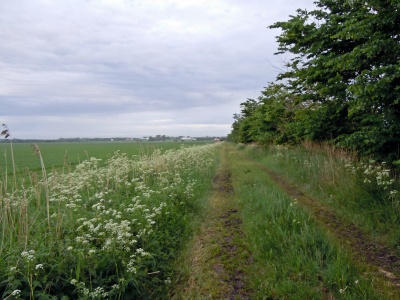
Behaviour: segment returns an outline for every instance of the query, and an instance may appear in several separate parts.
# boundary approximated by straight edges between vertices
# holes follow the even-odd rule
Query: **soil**
[[[220,232],[220,244],[221,250],[216,260],[220,262],[213,265],[215,271],[230,288],[230,290],[224,294],[222,299],[250,299],[250,292],[246,287],[246,274],[242,267],[248,264],[251,258],[247,259],[247,261],[242,261],[238,260],[238,256],[240,256],[240,252],[247,251],[247,249],[242,249],[246,246],[237,243],[238,236],[243,241],[243,232],[241,228],[242,221],[238,213],[238,209],[230,203],[225,207],[224,207],[218,215],[218,222],[222,228]],[[215,176],[213,183],[213,190],[218,193],[220,197],[228,197],[234,193],[234,191],[231,180],[231,174],[229,170],[224,170]]]
[[[248,287],[247,281],[248,267],[251,262],[251,255],[245,243],[246,240],[242,228],[242,220],[240,216],[239,208],[235,206],[234,195],[234,190],[231,179],[231,172],[226,166],[226,159],[213,179],[212,192],[209,198],[204,218],[200,227],[199,233],[194,237],[193,246],[190,251],[188,266],[190,271],[179,289],[185,292],[175,295],[171,299],[227,299],[231,300],[236,299],[241,299],[245,300],[249,299],[252,292]],[[245,253],[249,255],[242,255]]]

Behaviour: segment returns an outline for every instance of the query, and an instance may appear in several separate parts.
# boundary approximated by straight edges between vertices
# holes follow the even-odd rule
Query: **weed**
[[[170,286],[169,281],[174,271],[172,263],[178,250],[189,234],[192,215],[198,213],[201,196],[212,176],[216,144],[194,147],[183,147],[177,150],[154,151],[150,154],[131,158],[118,151],[105,161],[90,156],[71,171],[55,169],[48,173],[38,146],[32,147],[40,160],[42,172],[41,178],[35,179],[31,176],[31,185],[25,183],[25,178],[21,178],[20,187],[3,193],[1,200],[2,239],[0,247],[0,293],[3,298],[22,299],[38,299],[54,296],[75,299],[122,298],[126,293],[134,297],[158,299],[166,294]]]

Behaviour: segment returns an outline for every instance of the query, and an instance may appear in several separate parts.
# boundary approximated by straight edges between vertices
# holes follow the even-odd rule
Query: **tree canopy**
[[[277,37],[278,49],[276,54],[289,53],[292,57],[286,65],[286,71],[279,74],[276,82],[268,85],[257,100],[249,99],[241,104],[241,114],[235,115],[235,119],[229,139],[237,142],[282,143],[296,143],[306,139],[314,141],[329,141],[337,145],[355,150],[361,155],[367,155],[391,161],[400,160],[400,2],[395,0],[321,0],[315,2],[316,8],[310,12],[299,8],[287,21],[277,22],[268,28],[281,30]]]

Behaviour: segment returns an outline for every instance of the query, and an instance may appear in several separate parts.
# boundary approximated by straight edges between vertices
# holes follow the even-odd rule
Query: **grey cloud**
[[[102,0],[94,1],[74,0],[68,1],[17,0],[0,2],[0,40],[7,41],[0,45],[0,101],[7,108],[0,113],[1,122],[14,122],[23,137],[34,137],[39,131],[44,135],[55,137],[59,134],[74,136],[76,128],[69,126],[61,130],[64,123],[79,124],[81,135],[95,135],[96,124],[105,118],[115,119],[114,126],[98,135],[110,134],[120,126],[131,126],[138,130],[156,131],[161,126],[168,126],[175,131],[183,130],[197,132],[211,128],[218,128],[228,134],[233,112],[238,112],[240,103],[247,98],[255,98],[266,84],[275,79],[276,71],[270,64],[282,64],[272,54],[276,51],[275,36],[278,32],[266,29],[268,25],[279,20],[284,20],[299,7],[310,7],[312,0],[286,1],[278,5],[259,0],[251,1],[162,0],[144,1]],[[26,117],[48,125],[42,130],[22,130]]]

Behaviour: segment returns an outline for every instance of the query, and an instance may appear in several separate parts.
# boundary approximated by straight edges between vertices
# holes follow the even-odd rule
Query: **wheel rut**
[[[205,215],[198,234],[194,238],[193,245],[189,259],[190,272],[186,277],[186,282],[182,283],[184,294],[172,296],[172,299],[227,299],[231,300],[238,299],[251,299],[251,295],[252,291],[248,288],[247,276],[248,272],[248,266],[251,265],[251,255],[248,249],[242,228],[242,220],[240,216],[240,208],[235,204],[234,195],[234,189],[231,178],[231,173],[225,161],[213,179],[211,195],[209,199]]]
[[[243,243],[244,234],[241,228],[243,222],[238,213],[238,209],[232,205],[228,205],[222,209],[217,216],[217,222],[221,230],[219,231],[220,241],[220,246],[221,250],[216,257],[215,259],[220,262],[213,266],[214,270],[220,275],[220,279],[230,287],[230,290],[224,293],[223,299],[250,299],[249,291],[246,288],[246,274],[242,267],[247,264],[248,264],[251,259],[249,256],[247,260],[237,260],[243,252],[248,252],[244,244],[240,243],[238,239]],[[231,178],[231,173],[228,169],[218,173],[214,179],[213,190],[218,193],[223,197],[231,197],[234,193]]]
[[[297,187],[293,185],[282,176],[274,172],[266,167],[255,162],[258,166],[276,182],[288,195],[310,211],[314,216],[317,222],[338,240],[343,245],[349,249],[355,261],[360,261],[370,267],[375,274],[386,282],[396,287],[400,291],[400,257],[396,255],[393,251],[363,231],[354,224],[347,221],[336,214],[334,210],[325,206],[318,201],[306,195]]]

